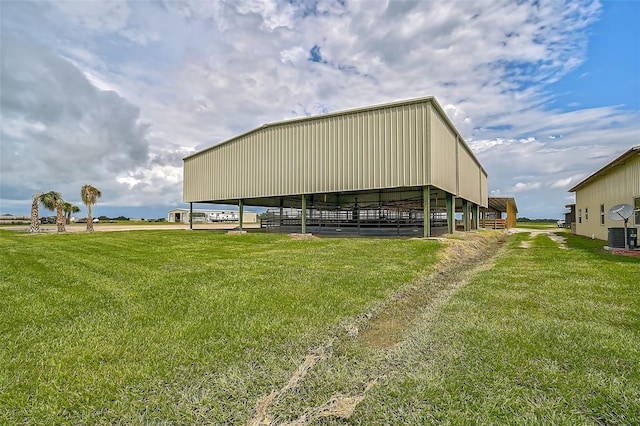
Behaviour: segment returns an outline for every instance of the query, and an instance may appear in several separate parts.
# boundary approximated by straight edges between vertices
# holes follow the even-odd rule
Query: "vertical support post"
[[[466,199],[462,199],[462,207],[463,213],[462,211],[463,219],[463,227],[465,232],[469,230],[469,207],[468,202]]]
[[[194,203],[190,202],[189,216],[189,220],[190,230],[194,229],[193,228],[193,204]]]
[[[283,224],[283,198],[281,197],[279,201],[279,224],[281,228]]]
[[[453,195],[447,192],[445,194],[447,214],[448,233],[452,235],[455,229],[454,216],[455,218],[454,211],[454,204]]]
[[[239,230],[242,231],[243,229],[243,216],[244,210],[243,201],[244,200],[240,199],[238,204],[239,208]]]
[[[516,227],[517,223],[515,222],[517,221],[515,208],[509,200],[507,200],[506,205],[506,228],[509,229],[515,227]]]
[[[302,194],[302,210],[301,233],[304,234],[306,233],[306,211],[307,207],[306,202],[306,198],[305,194]]]
[[[355,219],[357,223],[357,232],[359,236],[360,234],[360,214],[359,210],[358,201],[357,197],[355,197],[355,203],[353,213],[353,219]]]
[[[428,185],[423,187],[423,203],[424,227],[424,231],[423,236],[426,238],[431,236],[430,208],[430,186]]]
[[[478,215],[478,208],[477,204],[473,203],[471,205],[471,229],[473,230],[477,230],[477,226],[478,218],[477,213]]]

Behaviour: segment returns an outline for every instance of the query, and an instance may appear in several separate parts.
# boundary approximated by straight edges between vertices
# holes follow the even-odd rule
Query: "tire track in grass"
[[[566,238],[560,235],[556,232],[544,231],[532,229],[520,228],[516,228],[508,231],[510,234],[517,233],[529,233],[529,239],[521,242],[520,245],[521,248],[530,248],[532,240],[534,240],[537,236],[541,235],[545,235],[558,244],[558,247],[562,249],[567,249],[566,242]]]
[[[491,268],[500,252],[499,248],[505,240],[503,232],[490,232],[488,233],[468,234],[464,240],[452,239],[441,239],[447,246],[440,254],[440,258],[433,273],[419,278],[410,285],[398,291],[379,306],[360,318],[353,318],[343,324],[345,333],[343,337],[333,336],[309,354],[283,387],[258,400],[255,407],[256,415],[246,424],[250,426],[262,426],[275,424],[269,413],[271,408],[282,398],[300,385],[310,371],[320,362],[326,360],[336,339],[356,339],[357,344],[383,351],[395,347],[403,341],[405,332],[420,318],[435,315],[439,309],[474,273]],[[290,426],[304,426],[317,419],[331,417],[348,420],[369,390],[386,377],[383,372],[369,376],[361,392],[349,395],[334,395],[324,404],[308,409],[294,421],[286,424]],[[382,365],[379,370],[390,371],[394,367],[390,365]]]
[[[328,342],[317,348],[310,354],[306,356],[304,361],[290,378],[286,385],[281,389],[273,391],[269,395],[258,400],[256,407],[256,416],[247,424],[250,426],[271,425],[272,421],[269,417],[268,412],[274,401],[287,392],[297,387],[300,381],[304,379],[310,369],[318,362],[326,358],[326,350],[331,347],[334,339],[330,339]]]

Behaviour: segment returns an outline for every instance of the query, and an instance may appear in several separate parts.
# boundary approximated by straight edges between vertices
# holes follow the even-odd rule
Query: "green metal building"
[[[480,207],[487,207],[487,173],[433,97],[426,97],[317,116],[296,119],[267,124],[184,158],[183,199],[193,207],[194,203],[236,204],[242,209],[246,205],[268,207],[264,223],[268,230],[319,234],[402,235],[429,236],[452,231],[457,227],[466,230],[477,228]]]

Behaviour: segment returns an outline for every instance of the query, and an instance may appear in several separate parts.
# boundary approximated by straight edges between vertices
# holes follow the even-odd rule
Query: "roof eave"
[[[620,156],[615,159],[607,164],[603,167],[580,182],[570,189],[569,188],[568,192],[575,192],[580,189],[587,185],[596,179],[607,174],[613,168],[625,163],[629,159],[636,155],[640,155],[640,145],[631,148]]]

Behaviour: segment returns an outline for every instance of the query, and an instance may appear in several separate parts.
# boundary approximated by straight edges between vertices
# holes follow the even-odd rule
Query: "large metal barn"
[[[317,116],[296,119],[267,124],[184,158],[183,199],[193,208],[193,203],[235,204],[242,210],[245,205],[268,207],[262,223],[269,231],[295,233],[418,236],[429,236],[478,228],[479,207],[487,207],[487,174],[433,96]]]

